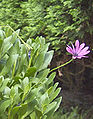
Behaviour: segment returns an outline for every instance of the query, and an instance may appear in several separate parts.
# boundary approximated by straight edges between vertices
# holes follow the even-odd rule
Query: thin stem
[[[13,28],[11,28],[8,24],[8,26],[17,36],[22,42],[26,47],[28,47],[29,50],[33,48],[31,47],[29,47],[28,44],[25,43],[19,35],[15,32]]]
[[[50,71],[49,73],[53,71],[62,67],[68,64],[74,60],[72,59],[67,62],[51,70]]]

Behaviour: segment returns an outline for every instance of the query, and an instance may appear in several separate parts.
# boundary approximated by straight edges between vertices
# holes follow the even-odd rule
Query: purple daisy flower
[[[80,46],[79,40],[76,40],[75,45],[74,47],[73,43],[71,48],[68,44],[66,48],[67,52],[70,52],[68,53],[72,54],[72,58],[75,59],[77,58],[80,59],[83,57],[89,57],[84,55],[86,55],[91,51],[87,49],[89,49],[88,45],[87,47],[85,47],[85,43],[82,43]]]

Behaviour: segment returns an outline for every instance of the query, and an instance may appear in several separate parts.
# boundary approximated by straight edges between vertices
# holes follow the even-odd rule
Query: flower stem
[[[51,70],[50,71],[49,73],[53,71],[62,67],[68,64],[74,60],[72,59],[67,62]]]

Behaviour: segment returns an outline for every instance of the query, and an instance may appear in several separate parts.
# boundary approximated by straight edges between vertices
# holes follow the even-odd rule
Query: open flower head
[[[66,48],[67,52],[70,52],[68,53],[72,54],[72,58],[75,59],[77,58],[80,59],[84,57],[88,58],[87,57],[89,56],[86,56],[90,51],[88,46],[85,47],[85,43],[82,43],[80,46],[79,40],[76,40],[75,45],[74,47],[73,43],[71,48],[68,44]]]

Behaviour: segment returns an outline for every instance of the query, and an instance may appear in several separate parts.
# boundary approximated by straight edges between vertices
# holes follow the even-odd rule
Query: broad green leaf
[[[11,104],[11,100],[9,99],[6,100],[1,103],[0,101],[1,105],[0,103],[0,113],[5,112],[5,111],[9,106]]]
[[[43,116],[42,115],[41,109],[36,106],[35,107],[36,118],[39,119]]]
[[[18,36],[16,35],[19,35],[20,29],[16,30],[15,32],[13,32],[11,41],[10,41],[13,45],[17,39]]]
[[[28,68],[26,73],[25,76],[26,77],[34,77],[36,72],[36,67],[32,67]]]
[[[53,82],[54,78],[55,78],[56,72],[54,72],[51,74],[50,75],[48,78],[49,80],[48,81],[48,85]]]
[[[10,88],[6,86],[4,90],[4,95],[9,98],[10,94],[10,90],[12,90]]]
[[[31,46],[32,42],[32,39],[29,38],[26,43]]]
[[[24,104],[21,104],[18,112],[18,117],[21,119],[22,119],[22,116],[26,113],[28,106],[25,102]]]
[[[2,53],[0,56],[0,58],[4,56],[5,54],[6,53],[7,53],[9,49],[13,46],[13,44],[9,42],[8,42],[4,44],[2,44],[1,54]]]
[[[45,53],[43,51],[42,53],[38,55],[34,65],[38,70],[39,72],[43,64],[44,60]]]
[[[8,52],[10,55],[19,54],[20,54],[20,41],[18,40],[16,40],[15,45],[14,43],[13,47],[10,48]]]
[[[53,56],[53,51],[48,51],[50,52],[47,52],[44,59],[44,63],[42,67],[42,69],[48,68],[47,67],[50,63]]]
[[[37,77],[40,78],[46,78],[49,72],[49,69],[43,69],[45,70],[41,70],[38,74]]]
[[[26,102],[29,103],[37,97],[35,96],[37,96],[40,89],[40,86],[39,88],[35,88],[29,92],[28,96],[27,94]]]
[[[44,51],[46,53],[48,50],[50,43],[49,43],[42,45],[42,46],[41,50],[40,48],[41,52]]]
[[[22,84],[23,90],[25,87],[25,86],[29,84],[29,78],[27,77],[25,77],[22,82]]]
[[[48,105],[49,101],[48,93],[46,91],[45,94],[43,94],[40,98],[40,103],[42,106],[47,105]]]
[[[55,91],[59,83],[55,83],[55,85],[51,86],[47,91],[50,98],[52,95]]]
[[[5,32],[4,31],[0,29],[0,40],[3,40],[5,36]],[[1,43],[0,45],[1,47]]]
[[[11,119],[13,119],[19,110],[20,108],[20,106],[18,106],[14,107],[11,111],[10,116]]]
[[[36,116],[35,112],[32,112],[30,115],[31,119],[36,119]]]
[[[61,102],[62,98],[60,97],[58,98],[48,106],[47,111],[45,111],[46,116],[47,115],[47,119],[49,118],[50,119],[51,119],[51,115],[52,117],[54,113],[58,108]]]
[[[44,113],[45,114],[49,116],[47,117],[51,116],[52,112],[52,110],[54,110],[56,106],[57,102],[54,102],[50,103]]]
[[[50,102],[54,100],[58,95],[61,89],[62,88],[57,88],[57,90],[51,94],[50,101]]]
[[[15,62],[16,61],[17,61],[19,55],[17,54],[13,55],[12,55],[8,58],[7,63],[5,66],[2,70],[1,74],[5,74],[9,72],[10,71],[11,72],[12,67]],[[10,75],[12,75],[11,73]]]
[[[39,38],[40,43],[43,45],[45,44],[45,38],[41,36]]]
[[[12,86],[10,93],[10,97],[13,99],[16,93],[15,92],[14,86],[13,88]]]
[[[2,86],[0,88],[0,92],[4,91],[5,87],[6,89],[7,83],[8,83],[10,79],[8,78],[4,79],[4,81],[2,82]]]
[[[62,97],[60,97],[54,100],[58,103],[57,104],[56,107],[54,111],[56,111],[59,107],[62,100]]]
[[[31,114],[33,112],[35,105],[39,104],[38,103],[36,99],[35,99],[29,103],[28,104],[27,112],[24,114],[22,118],[24,118]]]
[[[14,32],[13,35],[10,36],[5,39],[4,40],[2,44],[2,46],[1,50],[2,54],[1,57],[4,56],[5,52],[6,54],[8,50],[12,47],[14,43],[17,39],[17,37]],[[19,33],[19,30],[18,30],[15,32]]]
[[[18,75],[24,71],[24,73],[27,69],[28,64],[27,59],[27,55],[26,54],[22,54],[18,59],[18,61],[19,65],[18,63],[17,75]]]
[[[24,87],[24,93],[22,98],[22,102],[23,101],[29,92],[31,88],[30,82],[29,84]]]
[[[31,83],[35,85],[39,83],[40,83],[41,79],[40,78],[36,78],[34,77],[30,79]]]

